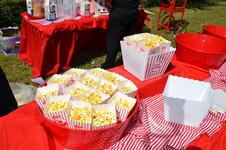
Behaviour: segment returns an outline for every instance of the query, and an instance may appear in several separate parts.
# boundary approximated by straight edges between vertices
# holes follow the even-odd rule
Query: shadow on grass
[[[95,61],[98,57],[99,58],[104,60],[104,57],[106,53],[106,51],[82,51],[78,53],[77,54],[73,59],[70,64],[71,67],[77,67],[84,66],[86,68],[100,67],[101,63],[102,62],[97,63],[99,62]]]
[[[203,0],[197,0],[195,1],[188,1],[187,8],[192,9],[196,12],[198,11],[197,9],[207,10],[210,9],[211,6],[218,6],[221,4],[217,3],[221,0],[211,0],[203,2]]]

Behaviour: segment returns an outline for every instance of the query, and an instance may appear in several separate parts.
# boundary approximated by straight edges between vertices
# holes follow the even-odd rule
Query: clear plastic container
[[[76,11],[74,7],[74,3],[73,5],[74,1],[75,0],[63,0],[63,6],[62,4],[63,8],[63,12],[64,12],[63,16],[66,17],[76,17]]]

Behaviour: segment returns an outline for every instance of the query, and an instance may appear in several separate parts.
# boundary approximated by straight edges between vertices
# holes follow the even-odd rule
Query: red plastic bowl
[[[221,65],[226,59],[226,41],[222,40],[222,39],[207,35],[203,34],[189,33],[185,33],[183,34],[178,34],[176,37],[176,55],[178,60],[192,65],[206,69],[216,69],[221,66]]]
[[[102,129],[92,130],[84,130],[70,129],[65,127],[61,125],[59,125],[49,120],[43,116],[43,120],[42,125],[46,131],[50,135],[52,135],[53,139],[63,147],[63,148],[81,150],[100,150],[108,148],[112,145],[116,143],[122,136],[124,131],[132,118],[137,114],[140,103],[139,97],[137,93],[137,100],[136,104],[132,110],[131,111],[127,119],[123,122],[117,123],[116,125]]]
[[[226,26],[212,25],[204,25],[203,28],[204,34],[206,34],[220,38],[224,40],[226,40]]]

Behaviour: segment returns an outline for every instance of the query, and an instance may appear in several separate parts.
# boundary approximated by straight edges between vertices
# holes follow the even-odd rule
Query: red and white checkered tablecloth
[[[164,119],[164,105],[163,96],[161,94],[141,100],[141,106],[137,115],[131,122],[126,131],[122,139],[118,142],[109,148],[109,150],[126,150],[137,149],[141,150],[162,149],[185,149],[188,144],[201,135],[205,133],[211,136],[218,131],[221,127],[223,121],[226,121],[226,114],[216,113],[210,111],[200,126],[197,128],[176,124],[169,122]],[[211,84],[213,89],[221,89],[226,91],[226,86],[225,82],[226,77],[218,71],[214,70],[210,70],[210,78],[205,81],[212,83]]]

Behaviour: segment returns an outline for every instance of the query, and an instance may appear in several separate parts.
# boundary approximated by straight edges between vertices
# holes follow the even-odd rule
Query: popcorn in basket
[[[60,94],[61,93],[60,86],[57,84],[50,84],[52,85],[48,85],[43,87],[39,87],[37,90],[35,98],[36,100],[41,99],[52,96],[56,96]]]
[[[80,82],[86,86],[90,88],[94,88],[98,83],[100,79],[88,73],[86,74],[81,78]]]
[[[92,129],[99,129],[111,126],[117,123],[117,118],[116,114],[115,105],[113,104],[105,104],[101,105],[97,105],[93,106],[93,118]]]
[[[118,74],[109,72],[106,72],[103,77],[104,79],[112,83],[117,85],[121,82],[127,79],[125,79],[125,78]]]
[[[124,41],[128,43],[129,45],[134,46],[137,51],[146,55],[148,55],[161,52],[165,52],[169,50],[171,43],[171,42],[167,40],[160,36],[151,34],[149,33],[144,33],[140,34],[137,34],[126,37],[124,37]],[[136,42],[136,44],[131,44],[131,41]]]
[[[93,68],[95,69],[90,69],[89,72],[95,76],[100,77],[102,77],[107,71],[103,69],[99,68]]]
[[[83,74],[84,76],[84,73],[88,70],[83,69],[74,68],[70,69],[63,74],[66,75],[72,76],[72,80],[75,82],[79,80],[79,77],[80,79]]]
[[[77,99],[89,91],[90,89],[85,86],[82,84],[78,82],[78,83],[72,85],[64,89],[63,92],[64,95],[71,95],[72,99],[72,100],[76,100]]]
[[[77,101],[70,101],[69,108],[69,127],[71,128],[75,128],[89,130],[91,129],[92,117],[92,106],[89,102]]]
[[[116,105],[117,116],[120,121],[122,121],[126,120],[127,117],[129,113],[133,108],[136,102],[136,99],[134,98],[132,98],[120,92],[116,92],[110,99],[109,102]]]
[[[119,84],[119,90],[123,93],[129,96],[134,97],[135,97],[137,90],[138,89],[134,83],[129,80],[126,80],[122,82]]]
[[[82,101],[88,102],[92,104],[93,105],[94,105],[106,102],[106,100],[111,96],[102,93],[98,91],[93,90],[87,93],[82,97],[79,99]]]
[[[117,86],[113,84],[110,82],[103,80],[101,80],[99,84],[97,86],[96,90],[103,92],[105,94],[109,95],[110,96],[117,90]]]
[[[66,75],[54,74],[47,82],[47,84],[59,84],[62,89],[63,89],[70,85],[71,83],[72,85],[72,77],[68,75]]]
[[[63,122],[67,123],[68,114],[69,102],[71,97],[69,96],[71,95],[59,95],[61,96],[57,96],[49,97],[49,98],[46,103],[44,107],[44,108],[43,112],[46,117],[50,120],[51,120],[56,123],[60,121]]]

